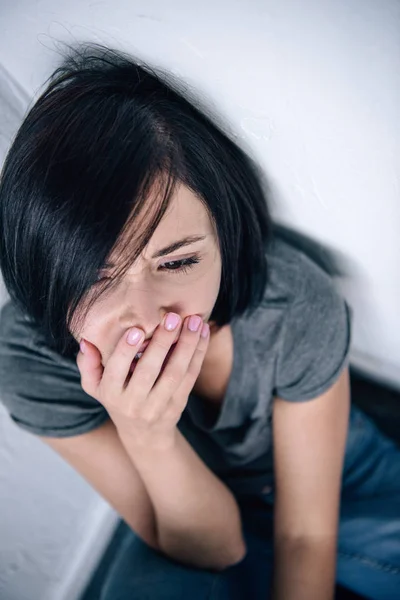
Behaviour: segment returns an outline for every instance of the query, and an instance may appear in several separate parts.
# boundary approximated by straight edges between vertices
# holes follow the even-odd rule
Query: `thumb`
[[[97,393],[97,389],[100,383],[104,369],[101,363],[101,354],[94,344],[83,338],[82,338],[79,351],[76,359],[77,365],[81,375],[81,385],[85,392],[96,398]]]

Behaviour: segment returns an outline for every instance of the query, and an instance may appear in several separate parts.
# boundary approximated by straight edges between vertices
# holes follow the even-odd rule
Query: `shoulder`
[[[265,308],[280,306],[280,334],[276,359],[276,395],[289,400],[307,400],[318,396],[328,389],[335,381],[347,363],[351,344],[351,309],[338,290],[332,277],[304,253],[282,240],[276,239],[267,252],[269,272],[263,303]]]
[[[13,421],[23,428],[34,434],[62,437],[84,433],[105,421],[107,414],[103,406],[82,389],[79,370],[74,360],[63,357],[47,346],[44,337],[31,319],[22,313],[12,302],[8,301],[0,309],[0,400],[8,411]]]
[[[303,252],[280,238],[275,238],[267,251],[268,283],[265,290],[264,299],[265,304],[278,302],[290,309],[291,305],[303,302],[317,303],[327,296],[337,296],[338,292],[332,277]]]

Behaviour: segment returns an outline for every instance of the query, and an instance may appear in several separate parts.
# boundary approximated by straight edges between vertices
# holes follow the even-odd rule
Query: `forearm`
[[[334,595],[336,560],[336,539],[330,538],[329,539],[305,540],[275,540],[274,549],[274,567],[273,600],[333,600]]]
[[[220,570],[243,559],[246,549],[242,533],[240,510],[232,493],[203,462],[177,428],[175,443],[166,449],[157,449],[150,447],[136,446],[132,439],[121,438],[126,450],[142,479],[154,506],[157,524],[159,547],[165,554],[183,563],[202,568]]]

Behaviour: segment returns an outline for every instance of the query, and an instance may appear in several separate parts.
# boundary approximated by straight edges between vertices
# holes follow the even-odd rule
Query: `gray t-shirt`
[[[234,362],[223,404],[216,420],[212,418],[205,402],[192,392],[178,425],[179,429],[206,464],[236,493],[257,493],[273,479],[272,414],[272,400],[275,395],[292,402],[309,400],[323,393],[336,381],[348,362],[351,339],[351,309],[337,291],[331,278],[307,256],[278,237],[268,250],[269,279],[262,302],[252,315],[237,317],[231,323],[234,342]],[[75,361],[61,356],[47,346],[40,331],[8,301],[0,311],[0,398],[14,422],[27,431],[44,436],[63,437],[78,435],[96,428],[109,418],[105,408],[81,388],[79,371]]]

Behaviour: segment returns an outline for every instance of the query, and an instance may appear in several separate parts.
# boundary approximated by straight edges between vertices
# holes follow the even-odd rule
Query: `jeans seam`
[[[369,557],[356,553],[348,553],[338,549],[338,554],[344,558],[356,561],[361,562],[378,570],[393,574],[398,575],[400,574],[400,567],[388,563],[384,563],[376,559]]]

